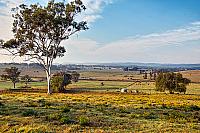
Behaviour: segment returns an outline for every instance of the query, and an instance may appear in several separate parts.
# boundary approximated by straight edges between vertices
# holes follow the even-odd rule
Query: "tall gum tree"
[[[51,77],[51,69],[53,61],[58,57],[62,57],[66,51],[64,47],[60,45],[63,40],[69,39],[70,36],[82,30],[88,30],[87,23],[84,21],[78,21],[76,16],[86,9],[81,0],[76,0],[72,2],[68,3],[62,2],[56,2],[53,0],[48,2],[47,6],[42,6],[38,4],[33,4],[29,6],[23,4],[18,7],[12,9],[13,12],[12,17],[14,18],[13,27],[14,38],[4,42],[1,41],[2,48],[6,49],[15,56],[29,56],[29,60],[35,60],[41,64],[46,72],[48,88],[48,94],[52,93],[50,85]]]

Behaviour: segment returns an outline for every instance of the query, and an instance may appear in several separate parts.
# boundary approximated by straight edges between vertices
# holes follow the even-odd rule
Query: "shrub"
[[[68,116],[64,116],[62,117],[61,117],[59,121],[63,124],[68,124],[72,122]]]
[[[79,119],[79,123],[81,126],[85,126],[89,125],[89,119],[87,117],[81,116]]]
[[[5,105],[1,102],[0,101],[0,106],[4,106]]]
[[[52,113],[54,114],[51,114],[46,117],[46,119],[50,121],[55,120],[59,120],[61,118],[61,114],[56,113]]]
[[[71,83],[71,75],[70,74],[62,73],[56,73],[52,78],[51,82],[51,86],[54,92],[64,92],[65,89],[64,88],[65,86]]]
[[[37,116],[38,113],[36,113],[38,112],[32,109],[27,109],[29,110],[25,110],[22,114],[22,116],[26,116],[24,117],[31,116]]]
[[[146,113],[143,114],[143,117],[146,119],[157,119],[158,117],[156,114],[151,112],[151,113],[146,112]]]
[[[62,112],[65,113],[70,112],[70,108],[67,106],[66,106],[62,108]]]
[[[121,113],[125,113],[130,114],[130,110],[129,112],[128,110],[124,108],[120,108],[119,111]]]

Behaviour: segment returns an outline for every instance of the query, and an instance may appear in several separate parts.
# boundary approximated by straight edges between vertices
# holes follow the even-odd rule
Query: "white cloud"
[[[67,44],[66,47],[70,52],[63,58],[59,59],[59,61],[64,62],[82,61],[87,62],[116,62],[125,61],[154,62],[189,63],[200,63],[199,59],[200,57],[200,51],[195,49],[200,48],[199,45],[192,46],[191,42],[196,41],[200,43],[200,24],[190,24],[189,26],[179,29],[168,31],[161,33],[154,33],[146,35],[138,36],[131,37],[105,44],[100,44],[97,42],[89,39],[85,40],[69,40],[65,42]],[[186,51],[186,46],[188,48]]]
[[[82,0],[84,5],[85,5],[87,9],[85,10],[87,11],[83,12],[80,19],[88,22],[89,24],[89,25],[99,19],[103,18],[103,16],[101,16],[101,14],[103,10],[103,8],[107,5],[111,4],[115,1],[113,0]],[[68,1],[72,1],[74,0],[70,0]]]
[[[0,28],[1,26],[0,35],[0,39],[8,39],[12,37],[12,23],[13,21],[11,15],[11,9],[23,3],[27,3],[30,4],[31,2],[27,0],[0,0],[0,4],[1,2],[2,6],[0,6]],[[81,14],[78,19],[81,20],[87,21],[89,25],[99,19],[103,18],[101,15],[101,13],[106,5],[110,4],[114,1],[112,0],[82,0],[87,8],[87,10]],[[40,0],[39,3],[42,4],[46,3],[49,1],[47,0]],[[59,0],[57,1],[61,1],[63,0]],[[73,0],[68,0],[71,1]]]

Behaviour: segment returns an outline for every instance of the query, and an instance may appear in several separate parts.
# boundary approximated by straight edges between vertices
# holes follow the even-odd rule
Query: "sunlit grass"
[[[198,132],[200,128],[199,124],[200,98],[198,95],[162,94],[140,95],[113,93],[101,93],[87,92],[89,93],[65,94],[56,94],[48,95],[45,93],[20,93],[0,94],[0,100],[1,104],[0,109],[0,132],[11,132],[16,130],[18,132],[31,132],[29,131],[42,132],[46,131],[53,132],[69,132],[92,131],[101,132],[99,131],[110,132],[140,132],[138,131],[147,132]],[[84,125],[80,123],[80,119],[86,119],[88,124]]]

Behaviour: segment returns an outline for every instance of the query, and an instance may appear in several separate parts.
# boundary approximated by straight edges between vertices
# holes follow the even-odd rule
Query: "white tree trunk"
[[[51,86],[51,78],[50,67],[48,70],[50,71],[46,71],[47,79],[47,83],[48,89],[47,94],[51,94],[52,93]]]

